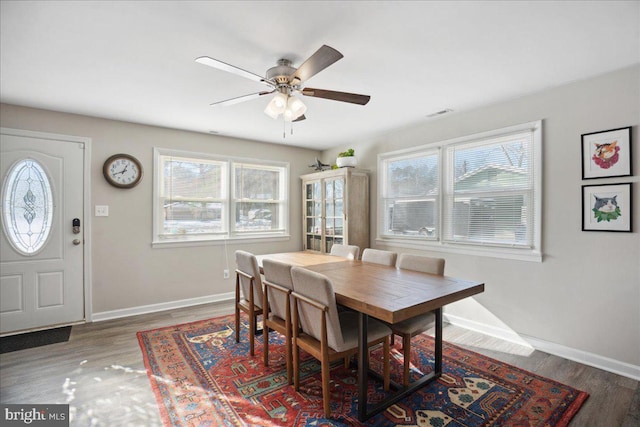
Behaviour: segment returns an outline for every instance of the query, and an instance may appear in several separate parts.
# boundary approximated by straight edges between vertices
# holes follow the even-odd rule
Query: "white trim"
[[[176,240],[154,241],[151,244],[152,248],[157,249],[184,247],[212,246],[225,245],[229,242],[236,243],[250,244],[255,243],[267,243],[281,241],[288,241],[291,237],[290,235],[260,236],[229,237],[225,233],[224,237],[216,239],[188,240]]]
[[[84,188],[83,191],[83,216],[84,262],[83,268],[84,272],[83,278],[84,286],[84,321],[88,322],[92,320],[92,266],[91,261],[92,257],[91,232],[92,215],[91,204],[91,152],[92,142],[91,138],[43,132],[1,127],[0,133],[7,135],[72,142],[76,142],[84,146],[83,171]]]
[[[158,312],[172,309],[188,307],[203,304],[225,302],[233,301],[235,294],[234,292],[225,293],[187,299],[147,305],[94,313],[92,321],[96,322],[109,320],[145,314]]]
[[[522,337],[538,350],[542,351],[600,369],[619,375],[631,378],[640,382],[640,366],[631,364],[614,359],[555,343],[547,341],[537,338],[521,334]]]
[[[417,238],[413,239],[409,238],[398,239],[378,237],[374,242],[382,248],[397,247],[424,250],[437,252],[461,254],[475,256],[481,256],[505,259],[534,262],[542,262],[543,258],[542,254],[537,250],[502,247],[474,245],[470,244],[458,244],[438,242],[438,241]]]
[[[510,342],[521,345],[527,345],[528,343],[517,333],[513,330],[477,322],[469,319],[446,313],[442,313],[445,321],[453,325],[494,337]]]
[[[537,350],[600,369],[636,380],[640,382],[640,366],[636,365],[566,346],[523,334],[520,334],[514,331],[481,323],[450,314],[444,313],[443,317],[448,323],[471,330],[508,341],[521,344],[524,340]]]

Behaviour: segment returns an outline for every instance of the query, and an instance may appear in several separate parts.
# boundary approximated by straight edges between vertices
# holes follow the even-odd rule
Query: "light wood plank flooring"
[[[0,355],[0,402],[5,403],[70,403],[72,426],[161,426],[159,412],[144,367],[135,332],[232,313],[233,307],[229,304],[208,304],[199,306],[82,325],[73,326],[70,342],[29,349]],[[586,391],[591,395],[571,423],[571,427],[640,427],[640,385],[637,381],[491,337],[451,325],[444,325],[444,340]]]

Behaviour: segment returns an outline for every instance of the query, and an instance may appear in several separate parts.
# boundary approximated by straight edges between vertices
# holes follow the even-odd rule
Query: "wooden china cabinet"
[[[303,222],[303,249],[325,253],[329,253],[333,244],[357,245],[362,250],[369,246],[369,184],[367,171],[351,168],[334,169],[300,176],[302,180]]]

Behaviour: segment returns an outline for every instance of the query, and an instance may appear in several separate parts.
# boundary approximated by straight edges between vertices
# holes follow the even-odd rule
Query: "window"
[[[286,204],[284,180],[282,179],[283,167],[268,166],[246,163],[233,163],[234,188],[235,232],[242,233],[261,231],[284,231],[284,212],[288,209]]]
[[[378,237],[381,242],[446,251],[512,257],[522,259],[540,259],[541,180],[541,121],[512,127],[400,151],[381,154],[379,158],[380,184]]]
[[[50,235],[53,217],[53,199],[51,183],[47,174],[39,162],[33,159],[23,159],[12,166],[9,171],[5,180],[3,191],[3,227],[10,243],[19,253],[28,256],[32,256],[38,253],[45,245]]]
[[[420,236],[430,239],[436,238],[438,229],[439,193],[439,180],[438,149],[405,156],[393,157],[383,162],[384,164],[383,173],[386,177],[386,186],[382,202],[384,206],[384,226],[385,234],[397,236]]]
[[[154,243],[217,240],[240,238],[270,238],[288,234],[288,164],[279,162],[267,162],[249,159],[224,159],[211,155],[162,149],[155,149]]]

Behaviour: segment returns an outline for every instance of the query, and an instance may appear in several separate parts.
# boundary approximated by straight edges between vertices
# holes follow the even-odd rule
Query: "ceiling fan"
[[[194,60],[198,63],[235,74],[264,84],[270,89],[213,103],[212,106],[226,106],[254,99],[266,95],[277,93],[263,112],[276,120],[281,113],[285,121],[290,122],[304,120],[307,107],[295,94],[363,105],[369,102],[371,96],[351,93],[305,87],[303,83],[344,56],[331,46],[324,45],[312,55],[297,68],[293,68],[291,60],[280,59],[275,66],[267,70],[264,77],[215,59],[205,56],[199,57]]]

